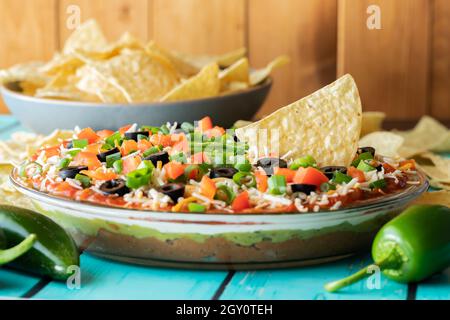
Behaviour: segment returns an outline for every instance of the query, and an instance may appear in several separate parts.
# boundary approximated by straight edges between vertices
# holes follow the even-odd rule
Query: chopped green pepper
[[[138,169],[146,168],[150,170],[152,172],[155,167],[152,161],[148,160],[143,160],[139,165],[137,168]]]
[[[367,163],[365,162],[367,161],[360,161],[357,167],[357,169],[362,171],[364,172],[368,172],[376,170],[377,169]]]
[[[120,146],[122,141],[122,137],[120,133],[121,132],[116,132],[110,136],[105,140],[106,144],[110,146],[112,148],[116,147],[116,144]]]
[[[376,236],[372,246],[372,257],[375,262],[375,266],[379,267],[385,276],[393,280],[405,283],[412,282],[419,282],[448,267],[450,263],[450,208],[438,205],[413,205],[382,227]],[[354,283],[370,275],[368,271],[369,266],[346,278],[326,284],[324,289],[333,292]]]
[[[231,188],[226,185],[221,185],[217,187],[217,190],[215,195],[215,199],[221,200],[225,202],[226,202],[227,205],[231,204],[235,197],[235,195]]]
[[[148,168],[140,168],[142,169],[137,169],[127,174],[126,179],[126,186],[133,189],[136,189],[149,183],[152,171]]]
[[[80,182],[84,189],[89,187],[91,183],[91,179],[87,176],[82,174],[77,174],[75,177],[76,180],[80,181]]]
[[[364,160],[370,160],[374,158],[372,154],[373,153],[367,152],[363,152],[365,153],[362,153],[353,161],[351,165],[354,167],[358,167],[359,163]]]
[[[247,161],[246,161],[242,163],[238,163],[234,166],[238,171],[245,172],[250,172],[252,167],[252,165]]]
[[[249,188],[256,187],[256,179],[253,174],[252,174],[248,172],[237,172],[237,173],[233,175],[233,181],[240,186],[244,185]]]
[[[385,179],[379,179],[381,180],[377,180],[369,184],[369,187],[372,189],[382,189],[386,187],[387,185]]]
[[[88,144],[88,140],[86,139],[79,139],[75,140],[72,140],[72,144],[73,148],[78,148],[82,149],[86,147]]]
[[[268,180],[268,185],[269,193],[276,195],[281,195],[286,193],[286,189],[287,185],[286,184],[286,180],[285,176],[281,175],[272,175]]]
[[[316,167],[316,161],[312,156],[308,155],[301,158],[295,159],[289,168],[293,170],[296,170],[300,168],[301,167]]]
[[[71,161],[71,159],[67,158],[63,158],[59,161],[58,168],[59,169],[60,169],[68,167]]]
[[[107,168],[111,168],[113,165],[115,161],[120,160],[122,156],[120,152],[119,152],[109,155],[106,156],[106,164]]]
[[[123,161],[122,159],[118,159],[120,160],[116,160],[113,164],[113,167],[115,171],[119,174],[122,173],[123,169]]]
[[[332,177],[333,182],[338,184],[345,183],[349,183],[352,179],[353,178],[341,172],[337,171],[336,170],[333,174],[333,179]]]
[[[189,212],[193,212],[202,213],[206,211],[206,206],[196,203],[191,202],[191,203],[188,204],[188,208]]]
[[[154,146],[152,147],[151,147],[143,152],[143,157],[147,157],[151,155],[152,154],[156,153],[160,151],[160,148],[158,146]]]

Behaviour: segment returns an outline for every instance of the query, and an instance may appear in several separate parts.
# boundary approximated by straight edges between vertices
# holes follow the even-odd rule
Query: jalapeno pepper
[[[410,207],[383,227],[376,236],[372,248],[372,258],[385,276],[393,280],[404,283],[421,281],[442,270],[450,265],[450,208],[437,205],[415,205]],[[350,276],[325,285],[326,290],[333,292],[360,280],[369,275],[367,267]]]
[[[21,242],[14,247],[2,250],[0,248],[0,265],[6,264],[12,261],[28,251],[30,249],[31,249],[36,240],[36,234],[30,234]],[[4,238],[4,234],[0,229],[0,246],[3,247],[6,242]]]

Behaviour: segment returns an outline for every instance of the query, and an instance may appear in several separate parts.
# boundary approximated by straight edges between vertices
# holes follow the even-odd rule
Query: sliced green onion
[[[188,208],[189,212],[195,212],[202,213],[206,211],[206,206],[196,203],[191,202],[191,203],[188,204]]]
[[[149,183],[151,175],[151,170],[148,168],[142,168],[133,171],[127,174],[126,179],[126,186],[133,189],[136,189]]]
[[[366,153],[361,153],[352,163],[351,165],[355,167],[359,167],[358,166],[360,162],[365,160],[369,160],[373,159],[373,155],[369,152],[364,152]]]
[[[82,149],[86,147],[88,144],[88,140],[86,139],[79,139],[75,140],[72,140],[72,144],[73,148],[78,148]]]
[[[109,155],[106,156],[106,164],[107,168],[109,168],[113,166],[114,162],[121,159],[122,157],[121,153],[120,152],[116,152],[116,153]]]
[[[269,193],[277,195],[281,195],[286,193],[286,180],[285,176],[281,175],[272,175],[268,180],[268,185]]]
[[[253,174],[246,172],[237,172],[237,173],[233,175],[233,181],[240,186],[244,185],[248,188],[256,187],[256,179]]]
[[[80,151],[81,153],[81,149],[71,149],[67,151],[67,155],[68,154],[73,157],[76,156]]]
[[[189,133],[194,131],[195,127],[191,123],[187,122],[183,122],[181,125],[181,129],[186,132]]]
[[[186,155],[182,152],[175,154],[171,156],[170,155],[170,160],[174,161],[184,164],[188,161],[187,160]]]
[[[220,200],[226,202],[227,205],[231,204],[235,197],[235,195],[231,188],[225,185],[221,185],[217,187],[217,190],[215,195],[215,199]]]
[[[160,151],[160,148],[158,146],[154,146],[152,147],[151,147],[145,151],[143,152],[143,156],[146,157],[152,154],[156,153]]]
[[[369,172],[377,169],[367,163],[365,162],[367,161],[360,161],[357,167],[357,169],[362,171],[365,172]]]
[[[293,170],[297,170],[301,167],[307,168],[305,167],[315,167],[316,165],[316,161],[312,156],[308,155],[301,158],[295,159],[289,168]]]
[[[320,184],[320,190],[323,192],[327,192],[331,190],[336,190],[336,186],[335,185],[328,182],[327,182]]]
[[[120,160],[116,160],[113,164],[113,167],[117,174],[118,172],[118,174],[122,173],[123,169],[123,161],[122,159],[118,159]]]
[[[138,141],[143,140],[149,140],[149,137],[145,135],[141,134],[139,134],[138,133],[137,138]]]
[[[87,176],[82,174],[77,174],[75,177],[76,180],[80,181],[83,188],[87,188],[89,187],[91,183],[91,179]]]
[[[169,127],[168,129],[167,125],[163,125],[160,127],[160,131],[165,135],[169,134],[170,132]]]
[[[58,168],[59,169],[60,169],[68,167],[71,161],[71,159],[67,158],[63,158],[59,161]]]
[[[250,172],[252,167],[252,165],[247,161],[243,163],[238,163],[234,166],[238,171],[245,172]]]
[[[353,178],[341,172],[337,171],[336,170],[333,174],[333,182],[338,183],[336,184],[346,183],[350,182],[352,179]]]
[[[106,143],[102,145],[101,149],[104,150],[108,151],[109,150],[113,149],[113,146],[110,145]]]
[[[376,181],[375,181],[369,184],[369,187],[372,189],[382,189],[386,187],[387,185],[385,179],[381,179]]]
[[[160,128],[151,126],[143,126],[139,129],[142,131],[148,131],[152,133],[153,134],[158,134],[156,133],[160,132]]]

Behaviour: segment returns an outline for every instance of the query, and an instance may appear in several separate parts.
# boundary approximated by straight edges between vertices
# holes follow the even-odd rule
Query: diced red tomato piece
[[[60,183],[59,183],[52,188],[52,191],[57,195],[63,196],[66,197],[73,197],[78,190],[70,185],[68,182],[64,181]]]
[[[199,174],[199,170],[196,168],[195,168],[191,170],[187,176],[188,179],[195,179],[193,180],[197,179],[197,178]],[[186,171],[186,167],[187,167],[186,165],[185,169]]]
[[[136,141],[132,140],[124,140],[120,148],[121,152],[122,155],[125,156],[131,153],[131,152],[138,151],[138,144]]]
[[[111,171],[106,171],[101,168],[100,168],[96,170],[85,170],[81,171],[81,173],[93,179],[98,180],[104,180],[104,181],[116,179],[118,178],[118,175],[115,173]]]
[[[90,152],[82,151],[77,154],[73,160],[74,164],[80,166],[87,166],[90,170],[94,170],[100,167],[101,167],[101,163],[98,159],[96,154]]]
[[[126,132],[130,129],[132,125],[130,124],[125,126],[124,126],[120,128],[118,129],[120,130],[118,130],[121,135],[123,136],[125,133]]]
[[[151,142],[148,140],[142,139],[138,141],[137,146],[138,150],[142,151],[143,152],[147,150],[153,146]]]
[[[387,163],[383,163],[382,165],[385,171],[385,173],[391,173],[395,171],[396,169],[394,167]]]
[[[136,157],[129,157],[124,159],[123,162],[123,174],[127,174],[137,169],[137,168],[141,162],[141,158],[138,156],[134,156]]]
[[[101,143],[95,143],[88,145],[85,149],[85,151],[90,152],[96,154],[98,154],[102,152],[102,148],[103,144]]]
[[[215,182],[207,176],[205,176],[207,175],[203,176],[201,182],[200,181],[200,186],[201,194],[209,198],[209,199],[213,199],[215,195],[217,188]]]
[[[364,172],[354,167],[349,167],[347,170],[347,175],[351,176],[352,178],[356,178],[360,183],[365,181],[365,177]]]
[[[304,168],[300,167],[302,168],[299,168],[294,177],[293,182],[299,184],[307,184],[314,185],[318,187],[322,184],[322,183],[330,181],[329,180],[321,171],[317,169],[312,167]]]
[[[60,150],[59,146],[54,146],[56,147],[51,147],[42,149],[40,152],[44,152],[45,156],[48,158],[52,157],[53,156],[59,156],[60,154]]]
[[[209,159],[207,155],[203,152],[199,152],[192,155],[191,159],[193,164],[197,164],[208,163],[209,161]]]
[[[248,193],[249,192],[245,191],[236,196],[236,197],[232,203],[232,209],[235,211],[241,211],[250,208],[250,205]]]
[[[88,140],[88,143],[91,144],[97,142],[100,138],[93,129],[92,129],[88,127],[81,130],[77,135],[78,139],[84,139]]]
[[[167,177],[174,180],[184,174],[185,165],[182,164],[178,162],[172,161],[171,161],[164,166],[166,174]]]
[[[255,177],[257,185],[257,189],[261,192],[265,192],[267,190],[268,186],[268,179],[267,175],[264,172],[258,171],[255,172]]]
[[[99,130],[101,131],[97,131],[96,134],[102,139],[103,139],[107,138],[113,134],[114,134],[114,131],[110,130]]]
[[[211,118],[208,116],[205,117],[198,121],[198,129],[203,132],[205,132],[213,128],[213,124]]]
[[[159,146],[157,145],[161,145],[164,147],[171,146],[172,144],[172,140],[170,135],[166,135],[156,134],[151,136],[150,137],[150,142],[154,145]]]
[[[416,163],[414,159],[408,159],[410,160],[405,160],[400,162],[399,165],[399,170],[405,171],[410,170],[415,170],[416,168]]]
[[[217,126],[214,127],[208,130],[204,131],[204,134],[209,138],[214,137],[218,137],[222,136],[225,132],[225,129],[221,127]]]
[[[288,183],[292,182],[297,172],[297,171],[286,168],[280,168],[276,167],[278,168],[274,168],[274,174],[277,175],[283,175]]]

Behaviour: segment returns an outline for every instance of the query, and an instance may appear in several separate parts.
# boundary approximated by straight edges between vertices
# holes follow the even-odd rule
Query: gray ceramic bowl
[[[205,116],[210,116],[215,124],[228,128],[237,120],[250,120],[260,108],[267,96],[272,84],[272,80],[268,79],[264,83],[246,90],[211,98],[164,103],[113,104],[81,102],[47,99],[38,98],[27,96],[13,90],[12,86],[4,85],[1,89],[2,97],[12,114],[26,127],[37,133],[46,134],[57,128],[62,129],[72,129],[76,126],[85,127],[90,127],[96,130],[101,129],[117,129],[125,124],[134,123],[158,126],[164,123],[177,121],[178,123],[186,121],[191,122],[198,120]]]

